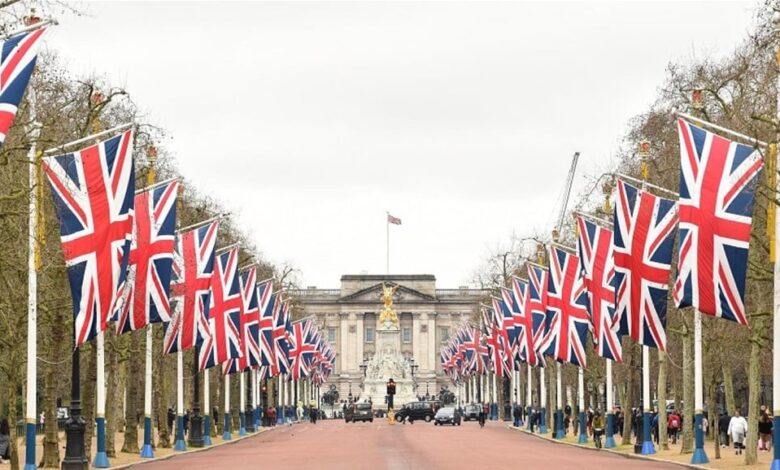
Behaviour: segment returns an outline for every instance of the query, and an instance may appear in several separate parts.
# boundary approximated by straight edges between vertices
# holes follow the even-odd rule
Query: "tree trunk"
[[[546,414],[548,430],[555,431],[553,427],[554,420],[553,419],[554,413],[557,407],[556,393],[557,393],[556,387],[557,383],[556,361],[548,361],[548,364],[552,363],[554,367],[548,368],[547,380],[548,382],[548,411]]]
[[[116,457],[116,450],[115,435],[118,428],[118,419],[121,413],[120,405],[121,401],[113,398],[118,396],[119,390],[119,367],[117,345],[118,347],[118,339],[113,332],[106,332],[105,341],[106,363],[108,364],[107,381],[107,397],[111,398],[107,400],[106,407],[106,453],[108,457]]]
[[[682,326],[683,332],[682,336],[683,368],[683,416],[682,437],[681,454],[693,453],[694,441],[694,368],[693,345],[693,334],[684,322]]]
[[[736,409],[735,400],[733,380],[731,365],[729,362],[724,360],[721,368],[723,377],[726,411],[729,415],[733,416]]]
[[[662,450],[669,450],[667,428],[667,413],[666,409],[667,393],[667,370],[668,364],[666,352],[658,350],[658,381],[657,385],[658,407],[658,421],[659,445]]]
[[[630,344],[627,350],[629,357],[629,366],[625,368],[627,376],[625,381],[626,387],[626,391],[625,395],[626,401],[622,404],[622,408],[624,420],[623,431],[622,444],[627,445],[631,444],[632,419],[633,421],[632,407],[634,403],[635,379],[636,362],[635,353],[636,349],[634,345]]]
[[[142,389],[142,381],[138,380],[142,372],[141,362],[143,358],[139,352],[141,351],[141,334],[137,332],[130,333],[131,338],[130,343],[130,352],[128,362],[129,370],[127,374],[127,395],[125,415],[125,425],[124,442],[121,451],[123,452],[136,454],[140,452],[138,441],[138,413],[137,404],[138,402],[136,398]]]
[[[750,322],[751,336],[750,341],[751,345],[748,372],[749,410],[746,417],[748,422],[748,432],[746,436],[745,465],[752,465],[757,463],[758,424],[759,410],[759,394],[761,386],[761,377],[759,367],[762,340],[761,333],[765,328],[763,316],[756,316]]]
[[[171,442],[170,438],[172,431],[168,429],[167,418],[167,397],[169,396],[170,386],[167,377],[166,360],[169,356],[162,354],[156,354],[152,356],[158,359],[153,361],[153,400],[158,433],[158,445],[162,448],[171,448]],[[161,336],[162,328],[157,328],[154,345],[155,351],[161,351],[163,346],[163,341]]]
[[[55,372],[60,366],[48,363],[44,367],[44,374],[43,378],[45,394],[44,398],[45,416],[45,433],[43,443],[43,453],[42,460],[39,466],[43,468],[59,468],[60,464],[58,427],[57,418],[57,396]],[[53,363],[60,357],[59,350],[60,341],[58,339],[61,332],[58,321],[65,321],[53,311],[55,318],[48,317],[48,326],[43,330],[46,335],[46,347],[48,360]]]
[[[23,385],[19,379],[19,377],[14,375],[9,376],[9,382],[11,382],[10,390],[9,411],[9,420],[11,437],[10,442],[10,458],[11,470],[19,470],[19,460],[18,439],[16,439],[16,422],[18,421],[17,406],[18,398],[17,387],[23,387]]]
[[[90,461],[92,460],[92,440],[95,428],[96,385],[97,373],[96,358],[97,354],[96,339],[88,343],[87,358],[86,363],[82,369],[84,378],[81,383],[83,415],[86,424],[84,437],[85,445],[85,454]]]

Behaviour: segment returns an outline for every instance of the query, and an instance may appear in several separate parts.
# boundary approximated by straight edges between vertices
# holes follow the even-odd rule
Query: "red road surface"
[[[377,419],[372,423],[346,423],[342,420],[319,421],[316,425],[305,423],[289,426],[279,426],[274,430],[236,442],[205,451],[177,456],[166,460],[135,465],[138,470],[253,469],[274,468],[329,469],[347,470],[356,469],[396,470],[415,469],[574,469],[579,470],[594,469],[605,470],[657,469],[680,470],[680,466],[627,458],[604,452],[597,452],[549,442],[506,428],[503,423],[490,422],[481,430],[476,422],[467,422],[460,426],[436,426],[426,423],[388,425],[385,420]]]

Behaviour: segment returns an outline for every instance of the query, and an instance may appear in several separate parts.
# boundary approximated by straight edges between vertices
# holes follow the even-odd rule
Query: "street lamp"
[[[413,388],[415,396],[416,396],[417,387],[417,383],[415,379],[415,373],[417,368],[419,367],[415,362],[414,358],[409,358],[411,375],[412,376]]]

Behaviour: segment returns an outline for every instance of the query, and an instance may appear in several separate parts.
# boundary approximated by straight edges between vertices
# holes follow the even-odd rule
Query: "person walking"
[[[672,444],[676,444],[679,430],[681,425],[681,421],[679,415],[675,409],[670,415],[667,421],[667,429],[669,437],[672,441]]]
[[[773,428],[773,422],[766,411],[762,411],[758,424],[759,440],[759,450],[769,451],[771,449]]]
[[[721,415],[718,421],[718,426],[720,437],[721,447],[725,448],[729,446],[729,439],[728,428],[731,417],[724,411]]]
[[[728,428],[728,433],[731,437],[734,444],[735,452],[736,455],[741,455],[744,448],[744,441],[748,428],[748,424],[744,417],[742,417],[739,410],[735,410],[735,416],[731,418]]]
[[[603,415],[600,411],[596,411],[593,416],[592,423],[592,428],[594,443],[597,448],[602,448],[601,437],[604,433],[604,429],[605,423]]]
[[[487,414],[487,405],[483,405],[480,410],[479,417],[479,424],[482,429],[484,427]]]
[[[10,432],[10,428],[8,420],[4,417],[0,423],[0,464],[7,460],[10,461],[10,445],[11,441]]]

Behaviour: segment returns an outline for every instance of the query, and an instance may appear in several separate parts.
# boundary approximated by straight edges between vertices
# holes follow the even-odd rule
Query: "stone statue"
[[[384,305],[380,315],[379,323],[383,324],[387,322],[398,327],[398,320],[397,315],[393,307],[393,297],[399,286],[390,286],[386,284],[383,284],[382,289],[382,298]]]

